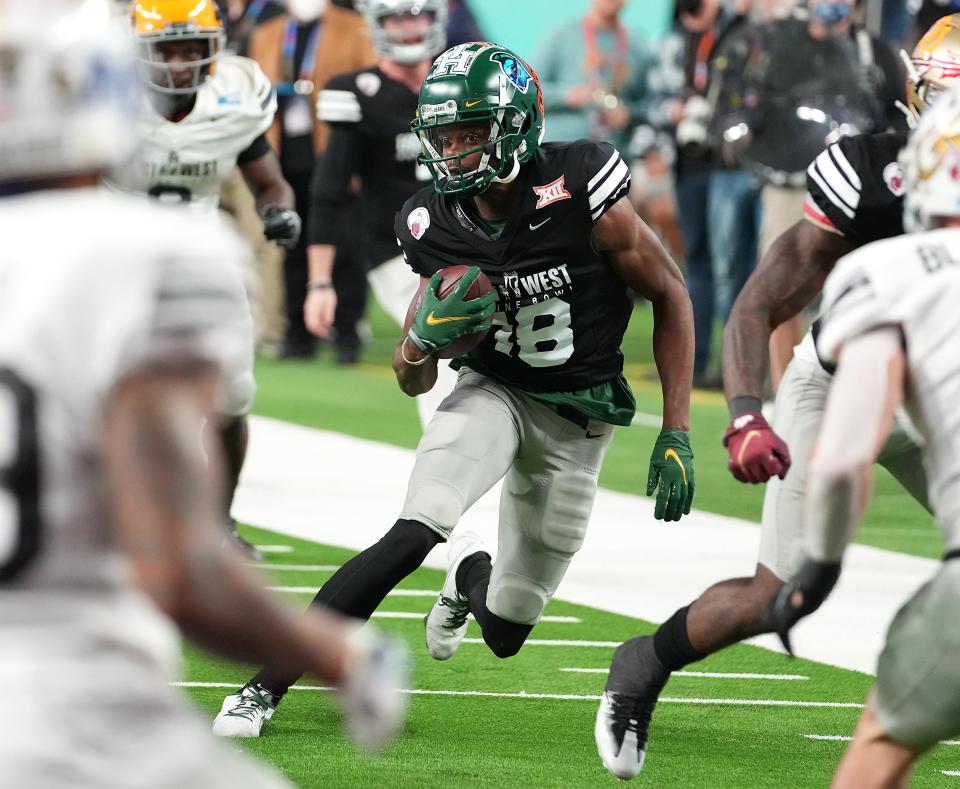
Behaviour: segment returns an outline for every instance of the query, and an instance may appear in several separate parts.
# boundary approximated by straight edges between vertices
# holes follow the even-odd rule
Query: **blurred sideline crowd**
[[[546,104],[546,140],[605,139],[616,145],[635,170],[631,199],[683,267],[696,318],[695,386],[721,388],[717,328],[724,323],[741,288],[772,241],[802,216],[806,168],[830,139],[846,134],[905,128],[905,72],[899,49],[910,50],[922,32],[941,16],[960,10],[960,0],[885,0],[868,33],[870,3],[859,0],[676,0],[671,31],[660,41],[652,41],[620,20],[629,0],[582,0],[583,15],[547,29],[529,59],[539,73]],[[305,223],[305,234],[294,248],[286,250],[266,241],[250,192],[237,172],[224,183],[221,206],[235,217],[256,251],[258,288],[257,342],[260,353],[283,359],[310,359],[327,346],[341,365],[359,362],[367,332],[364,320],[371,273],[395,255],[389,228],[371,226],[381,215],[390,217],[408,195],[390,194],[396,205],[378,205],[373,195],[380,188],[377,156],[414,165],[419,146],[414,134],[399,132],[393,152],[326,152],[330,123],[360,119],[336,78],[343,73],[375,67],[382,59],[353,0],[221,0],[230,51],[253,58],[278,89],[278,116],[268,135]],[[305,313],[312,258],[324,246],[335,251],[332,271],[335,311],[331,327]],[[445,21],[447,47],[495,34],[480,28],[467,0],[449,0]],[[778,327],[771,342],[772,381],[774,388],[805,328],[799,318]],[[331,172],[345,181],[342,189],[330,187]],[[375,94],[379,86],[358,84],[361,93]],[[366,157],[373,166],[349,168]],[[310,100],[310,112],[301,112],[304,97]]]

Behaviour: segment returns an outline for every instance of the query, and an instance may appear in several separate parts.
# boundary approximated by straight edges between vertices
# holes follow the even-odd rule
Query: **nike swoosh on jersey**
[[[550,221],[552,217],[550,217],[535,225],[532,223],[529,224],[529,228],[531,231],[535,231]]]
[[[683,463],[674,449],[670,448],[665,451],[664,455],[664,459],[667,460],[672,458],[677,462],[681,469],[683,477],[684,483],[687,484],[687,477],[685,467]]]
[[[470,316],[455,316],[441,317],[439,318],[435,317],[435,313],[432,311],[426,316],[426,323],[429,325],[438,325],[451,322],[468,320]]]

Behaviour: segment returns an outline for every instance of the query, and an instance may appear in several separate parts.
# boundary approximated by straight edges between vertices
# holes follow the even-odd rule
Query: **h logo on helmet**
[[[443,53],[435,60],[428,79],[444,76],[457,75],[466,76],[471,66],[482,50],[470,51],[471,47],[475,46],[475,42],[455,46]]]

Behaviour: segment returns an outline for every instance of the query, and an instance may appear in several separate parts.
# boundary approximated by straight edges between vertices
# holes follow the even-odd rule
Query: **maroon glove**
[[[729,454],[728,468],[737,480],[754,484],[767,482],[774,475],[784,478],[791,464],[788,447],[772,429],[759,411],[749,411],[735,418],[724,434],[723,443]]]

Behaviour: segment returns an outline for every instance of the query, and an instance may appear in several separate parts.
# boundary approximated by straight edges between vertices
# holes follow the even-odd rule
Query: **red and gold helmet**
[[[150,88],[165,93],[182,95],[195,93],[206,78],[212,74],[223,47],[225,35],[218,8],[213,0],[134,0],[129,8],[133,32],[137,42],[138,58]]]
[[[908,107],[917,115],[923,113],[949,85],[956,83],[960,74],[960,14],[952,14],[940,18],[922,37],[913,51],[908,69],[907,88]]]

